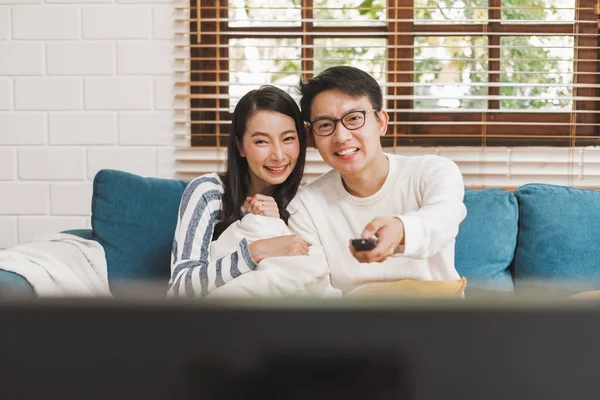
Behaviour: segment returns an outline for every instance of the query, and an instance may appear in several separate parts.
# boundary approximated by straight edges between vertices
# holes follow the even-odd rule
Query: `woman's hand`
[[[279,210],[276,202],[273,197],[268,196],[260,194],[255,194],[257,195],[251,197],[247,197],[245,202],[244,207],[246,211],[254,214],[259,215],[270,217],[274,217],[279,218],[280,216]]]
[[[257,240],[249,245],[250,254],[254,262],[259,263],[263,258],[285,256],[308,255],[308,251],[311,244],[305,241],[299,235],[285,235],[271,238]]]

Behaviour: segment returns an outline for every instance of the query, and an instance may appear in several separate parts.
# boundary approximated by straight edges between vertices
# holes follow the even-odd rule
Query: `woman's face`
[[[262,193],[272,186],[283,183],[289,176],[295,167],[300,151],[299,139],[294,119],[278,112],[258,110],[248,120],[242,143],[238,143],[238,149],[242,157],[246,158],[249,166],[251,181],[250,189],[253,193],[248,194]]]

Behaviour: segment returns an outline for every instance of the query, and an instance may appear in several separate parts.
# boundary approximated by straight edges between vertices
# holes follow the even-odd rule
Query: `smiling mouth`
[[[355,153],[360,149],[356,148],[350,148],[343,151],[333,153],[338,156],[347,156]]]
[[[280,172],[286,169],[288,165],[285,165],[281,167],[273,167],[265,166],[265,168],[271,171],[278,172]]]

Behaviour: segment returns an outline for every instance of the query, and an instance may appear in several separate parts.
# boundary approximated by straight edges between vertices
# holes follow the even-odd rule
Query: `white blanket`
[[[315,257],[299,256],[288,256],[267,258],[263,259],[254,271],[245,273],[213,291],[206,297],[298,297],[302,296],[321,297],[336,297],[341,296],[341,291],[332,287],[330,281],[330,272],[325,259],[319,260]],[[283,221],[278,218],[266,217],[248,213],[243,219],[229,226],[216,241],[211,243],[210,252],[210,259],[214,260],[230,254],[235,249],[242,238],[246,238],[250,244],[256,240],[292,234]]]
[[[16,273],[24,277],[32,286],[38,296],[111,296],[108,283],[107,266],[104,250],[100,244],[95,241],[83,239],[74,235],[61,233],[42,237],[31,242],[0,251],[0,269]]]

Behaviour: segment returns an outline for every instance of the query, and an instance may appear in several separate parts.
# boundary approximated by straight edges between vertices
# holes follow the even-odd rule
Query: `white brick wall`
[[[130,77],[126,78],[120,77],[116,78],[85,78],[85,107],[89,110],[147,110],[151,109],[152,103],[152,79],[145,77]]]
[[[172,39],[174,35],[174,16],[173,7],[169,6],[162,5],[153,7],[152,13],[153,31],[153,39]]]
[[[14,75],[18,76],[29,75],[44,75],[44,59],[45,49],[43,43],[19,41],[0,41],[0,75]]]
[[[81,79],[72,77],[64,78],[57,78],[36,77],[32,78],[16,78],[14,83],[15,91],[15,110],[80,110],[82,101],[81,96]]]
[[[16,113],[12,113],[0,112],[0,146],[5,145],[42,145],[46,143],[46,117],[45,113],[22,112]]]
[[[6,147],[0,147],[0,181],[5,180],[14,180],[16,176],[16,150],[12,148]]]
[[[170,59],[172,54],[172,46],[170,41],[164,40],[151,42],[145,41],[136,41],[124,42],[117,44],[117,56],[118,60],[117,67],[117,72],[124,75],[155,74],[169,74],[175,61]]]
[[[12,95],[11,82],[9,79],[0,77],[0,110],[8,110],[12,108]]]
[[[17,231],[17,217],[12,217],[0,216],[0,225],[3,229],[0,229],[0,249],[15,246],[18,244]]]
[[[15,181],[10,182],[0,182],[0,215],[46,215],[49,211],[49,185],[45,183],[34,183]]]
[[[92,181],[97,171],[104,168],[115,168],[142,175],[170,178],[174,176],[173,125],[174,27],[174,9],[170,0],[113,1],[107,0],[0,0],[0,250],[28,241],[39,235],[90,226]]]
[[[0,40],[5,40],[9,38],[10,36],[11,27],[10,22],[10,9],[7,7],[0,7]]]
[[[114,44],[101,42],[97,43],[73,42],[60,42],[47,44],[47,69],[48,75],[112,75],[114,68]]]
[[[151,7],[145,6],[115,6],[90,6],[83,7],[82,13],[83,17],[83,39],[111,39],[115,40],[126,39],[146,39],[150,37],[151,27]]]
[[[154,105],[155,109],[160,110],[169,110],[173,109],[174,105],[178,104],[177,102],[183,100],[179,100],[171,99],[176,91],[173,86],[175,81],[170,77],[158,77],[154,79]]]
[[[78,182],[76,183],[61,183],[51,184],[50,194],[51,196],[51,215],[74,216],[85,216],[90,215],[92,194],[92,182]]]
[[[81,180],[85,178],[84,165],[84,157],[85,149],[81,148],[52,147],[46,148],[20,148],[18,152],[18,162],[19,178],[22,180],[51,181],[70,180]]]
[[[13,22],[13,39],[20,39],[54,40],[58,39],[71,40],[78,39],[80,30],[79,11],[76,7],[61,7],[63,6],[51,7],[28,6],[26,7],[14,7],[12,12]]]
[[[174,126],[172,112],[151,112],[153,113],[144,112],[124,113],[119,114],[119,143],[123,145],[133,145],[137,144],[154,145],[168,145],[173,143],[173,134]]]
[[[113,112],[89,112],[85,113],[75,112],[70,112],[66,113],[54,113],[49,116],[49,141],[51,145],[113,145],[117,143],[117,114]]]
[[[0,0],[0,5],[18,5],[37,4],[41,4],[43,0]]]
[[[111,169],[123,170],[140,175],[147,176],[156,176],[156,153],[154,148],[148,147],[122,147],[116,148],[112,148],[92,148],[88,149],[88,162],[87,167],[88,175],[88,179],[92,179],[100,169],[110,168]]]

